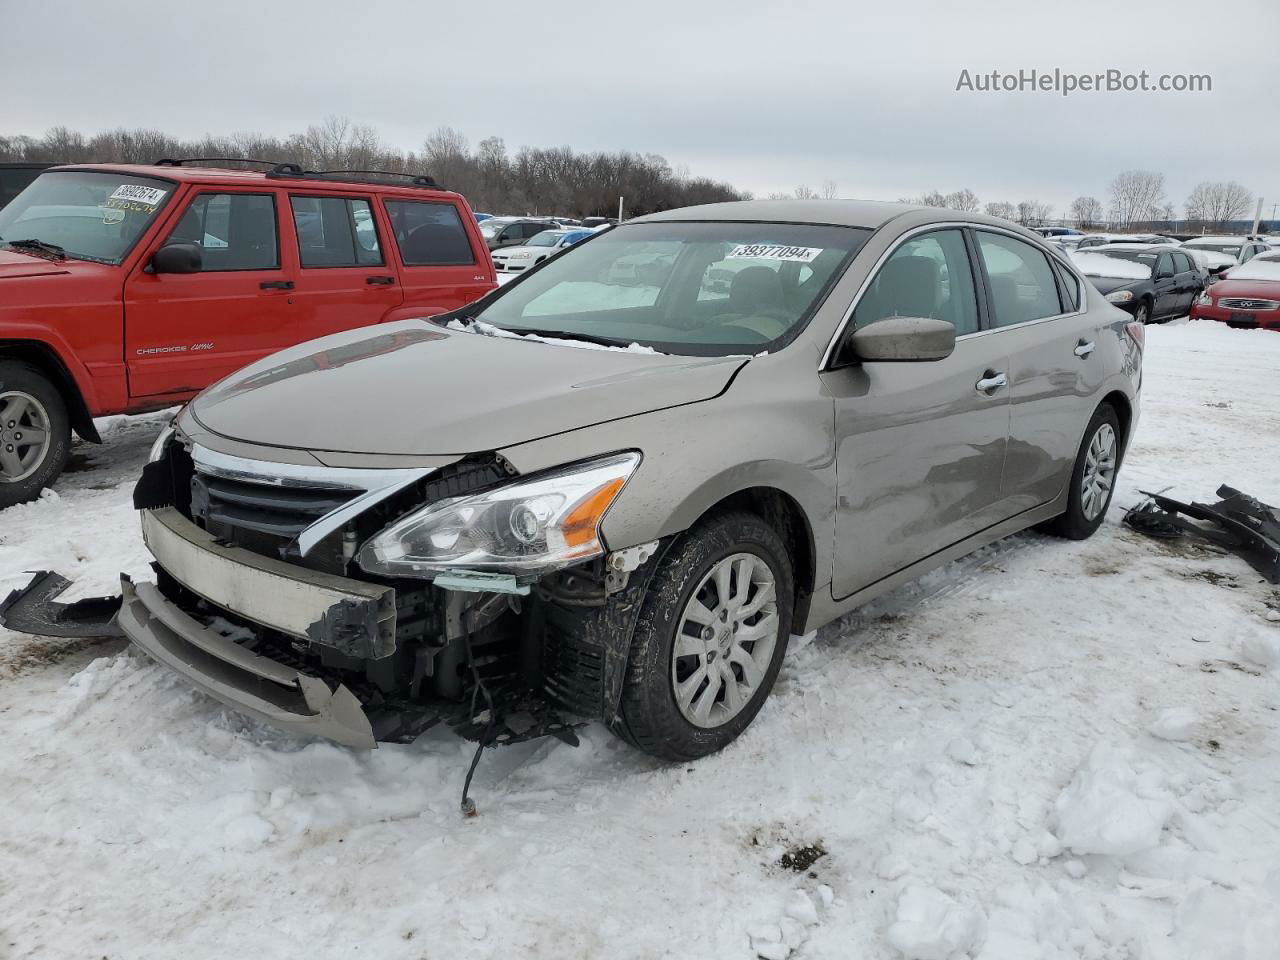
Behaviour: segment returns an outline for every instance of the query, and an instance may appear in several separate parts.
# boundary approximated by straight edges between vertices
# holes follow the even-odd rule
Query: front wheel
[[[1145,300],[1138,305],[1135,311],[1134,316],[1137,322],[1145,324],[1149,322],[1151,317],[1151,311],[1149,306]]]
[[[1081,540],[1090,537],[1102,523],[1114,492],[1121,452],[1119,418],[1110,403],[1103,403],[1094,413],[1085,431],[1070,481],[1067,509],[1048,526],[1050,531],[1066,538]]]
[[[60,474],[68,459],[70,450],[70,425],[65,403],[57,388],[38,370],[22,362],[0,360],[0,509],[33,499]]]
[[[623,692],[620,716],[615,732],[640,749],[664,759],[684,761],[715,753],[736,738],[752,721],[771,690],[783,660],[791,628],[794,597],[792,565],[785,544],[773,528],[752,514],[733,512],[695,527],[664,557],[651,582],[637,620]]]

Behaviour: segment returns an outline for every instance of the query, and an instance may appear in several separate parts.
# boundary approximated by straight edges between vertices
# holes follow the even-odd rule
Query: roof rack
[[[432,177],[425,174],[414,174],[372,170],[334,170],[316,171],[304,170],[300,165],[293,163],[279,163],[265,174],[269,178],[301,179],[391,185],[402,185],[426,189],[441,190],[445,188]],[[400,184],[396,181],[409,181],[406,183]]]
[[[153,166],[170,166],[179,167],[190,164],[224,162],[261,164],[273,167],[288,166],[277,161],[251,158],[216,157],[198,157],[196,158],[162,158],[155,161]]]

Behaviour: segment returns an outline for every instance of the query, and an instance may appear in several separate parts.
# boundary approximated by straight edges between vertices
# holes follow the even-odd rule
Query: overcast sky
[[[334,113],[375,127],[388,144],[415,149],[435,126],[453,125],[473,141],[499,134],[512,151],[522,145],[660,152],[673,166],[727,180],[758,195],[835,180],[842,196],[883,199],[970,187],[982,201],[1038,199],[1056,204],[1057,215],[1080,193],[1105,199],[1111,176],[1128,167],[1162,171],[1179,212],[1189,190],[1200,180],[1236,179],[1266,198],[1265,217],[1280,195],[1280,1],[1244,0],[1217,6],[1198,0],[1012,2],[738,0],[734,2],[439,0],[171,3],[122,0],[0,1],[0,133],[40,134],[58,124],[90,132],[121,125],[158,127],[181,136],[250,131],[287,135]],[[957,93],[962,68],[973,74],[1033,70],[1203,73],[1212,76],[1212,93]]]

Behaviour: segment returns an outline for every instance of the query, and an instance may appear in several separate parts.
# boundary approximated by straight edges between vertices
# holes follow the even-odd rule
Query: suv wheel
[[[1085,539],[1092,535],[1102,523],[1113,494],[1120,460],[1121,435],[1118,417],[1110,403],[1104,403],[1094,413],[1085,432],[1071,477],[1067,510],[1049,525],[1049,531],[1070,539]]]
[[[749,725],[774,685],[790,636],[794,597],[792,564],[779,534],[755,515],[733,512],[694,528],[664,557],[651,582],[637,621],[622,697],[619,735],[644,751],[669,760],[691,760],[721,750]]]
[[[38,370],[19,361],[0,361],[0,509],[34,498],[60,474],[68,459],[70,447],[70,426],[65,404],[57,388]]]

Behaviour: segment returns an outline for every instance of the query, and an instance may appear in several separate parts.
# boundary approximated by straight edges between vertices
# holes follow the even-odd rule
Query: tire
[[[632,745],[663,760],[688,761],[714,753],[733,741],[752,721],[771,690],[783,660],[791,630],[794,601],[794,573],[784,541],[774,529],[754,514],[735,512],[710,519],[689,531],[664,556],[642,603],[634,631],[615,732]],[[729,604],[720,600],[719,572],[726,570]],[[741,628],[735,628],[737,610],[760,607],[743,618]],[[684,706],[677,700],[677,682],[687,691]],[[678,633],[684,655],[675,655]],[[751,581],[745,594],[740,592],[743,580]],[[699,626],[709,620],[718,626]]]
[[[70,451],[70,424],[65,402],[57,387],[39,370],[21,361],[0,360],[0,509],[33,499],[59,476],[66,464]],[[37,431],[43,435],[42,442],[32,443]]]
[[[1146,300],[1142,300],[1136,309],[1134,315],[1136,321],[1145,324],[1151,322],[1151,306]]]
[[[1109,403],[1104,403],[1094,412],[1085,431],[1071,476],[1066,511],[1047,525],[1048,531],[1064,538],[1082,540],[1092,536],[1102,523],[1114,493],[1115,483],[1122,457],[1123,441],[1117,414]],[[1092,464],[1095,439],[1100,439],[1103,450],[1103,461],[1106,462],[1106,432],[1109,428],[1110,434],[1109,476],[1099,472],[1090,474],[1095,477],[1102,476],[1108,484],[1101,502],[1087,499],[1085,485],[1086,473],[1093,470]]]

